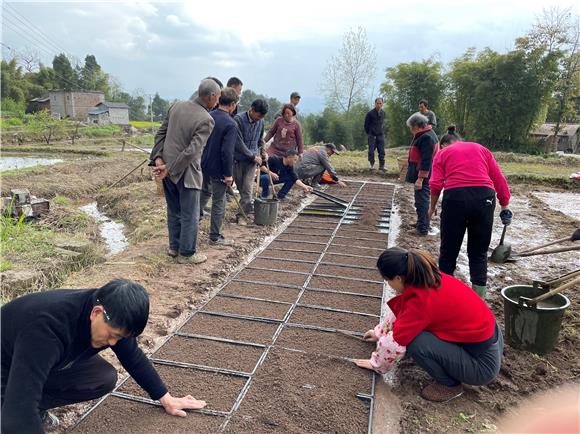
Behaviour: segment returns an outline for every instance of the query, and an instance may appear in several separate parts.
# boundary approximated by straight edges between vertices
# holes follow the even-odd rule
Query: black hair
[[[219,105],[227,106],[233,103],[237,103],[239,100],[238,94],[237,93],[234,89],[230,87],[225,87],[227,88],[222,89],[220,94],[219,101]]]
[[[105,317],[107,323],[112,327],[126,330],[130,336],[139,336],[143,331],[148,321],[149,309],[149,297],[147,292],[144,287],[137,283],[126,279],[114,279],[95,291],[93,298],[93,306],[102,305],[106,313]]]
[[[222,82],[218,79],[214,77],[210,76],[209,76],[204,79],[210,79],[214,81],[220,88],[221,90],[224,87]]]
[[[427,100],[425,99],[421,99],[419,102],[419,104],[421,104],[425,105],[426,108],[429,108],[429,105]]]
[[[226,86],[228,87],[239,86],[243,86],[243,82],[238,78],[236,77],[232,77],[228,79]]]
[[[375,103],[380,100],[381,102],[385,102],[384,101],[382,97],[379,97],[375,98]]]
[[[286,109],[292,110],[291,111],[292,113],[295,117],[296,113],[296,108],[291,104],[284,104],[281,111],[282,116],[283,116]]]
[[[440,138],[440,145],[442,146],[449,145],[457,141],[459,141],[463,139],[456,132],[456,126],[454,125],[450,125],[447,129],[447,133]]]
[[[251,107],[254,111],[263,115],[266,115],[269,109],[268,103],[265,100],[261,99],[257,99],[252,102]]]
[[[399,247],[393,247],[384,251],[377,260],[377,267],[383,278],[390,280],[397,276],[402,276],[405,284],[427,289],[432,288],[438,288],[441,283],[441,274],[433,258],[428,252],[420,250],[412,249],[406,250]]]
[[[298,152],[296,150],[292,149],[291,149],[287,151],[286,150],[285,157],[290,157],[299,155],[298,154]]]

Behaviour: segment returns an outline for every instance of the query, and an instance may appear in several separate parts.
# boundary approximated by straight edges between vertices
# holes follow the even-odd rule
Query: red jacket
[[[428,289],[407,286],[400,295],[393,297],[388,303],[396,318],[393,324],[393,338],[399,345],[406,346],[423,330],[429,331],[442,340],[465,343],[474,343],[483,342],[493,336],[496,319],[484,301],[478,296],[474,290],[459,280],[449,275],[441,273],[442,279],[441,286],[436,289]]]
[[[449,190],[454,188],[482,186],[491,188],[496,191],[500,205],[505,206],[509,205],[510,195],[509,186],[492,153],[482,145],[470,142],[457,142],[445,148],[435,156],[433,163],[432,174],[430,185],[432,196],[439,196],[442,189]]]

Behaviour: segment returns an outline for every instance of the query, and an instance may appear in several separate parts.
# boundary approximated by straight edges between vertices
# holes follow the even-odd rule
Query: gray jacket
[[[184,186],[188,188],[201,189],[203,176],[201,169],[201,155],[214,126],[214,121],[200,99],[196,98],[173,104],[169,110],[167,116],[158,131],[155,138],[155,145],[150,156],[152,162],[158,157],[162,157],[167,167],[169,179],[175,184],[184,176]]]
[[[329,156],[327,155],[325,146],[316,146],[305,151],[301,159],[294,167],[296,173],[300,179],[307,179],[322,174],[326,170],[335,181],[339,179],[334,169],[331,164]]]

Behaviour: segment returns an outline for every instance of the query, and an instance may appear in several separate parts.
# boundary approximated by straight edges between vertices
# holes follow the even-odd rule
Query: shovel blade
[[[505,263],[509,258],[512,252],[511,245],[507,243],[505,243],[496,247],[493,251],[490,257],[490,261],[496,263]]]

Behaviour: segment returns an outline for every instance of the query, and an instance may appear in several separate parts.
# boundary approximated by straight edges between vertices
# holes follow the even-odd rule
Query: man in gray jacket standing
[[[325,170],[332,180],[342,187],[347,185],[344,182],[340,181],[330,161],[330,156],[334,154],[339,154],[336,147],[333,143],[327,143],[323,146],[317,146],[310,148],[304,152],[302,159],[296,164],[294,168],[298,178],[302,180],[311,179],[311,187],[318,187]]]
[[[220,86],[212,79],[205,79],[200,83],[197,94],[187,101],[177,102],[170,109],[155,138],[155,145],[149,158],[155,164],[154,175],[162,179],[167,206],[169,242],[167,254],[172,257],[176,257],[178,262],[184,264],[197,264],[207,261],[206,256],[196,252],[196,246],[198,229],[200,198],[203,177],[200,163],[203,149],[214,127],[214,121],[208,111],[217,104],[220,94]]]

